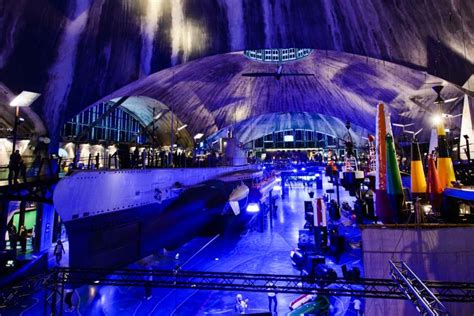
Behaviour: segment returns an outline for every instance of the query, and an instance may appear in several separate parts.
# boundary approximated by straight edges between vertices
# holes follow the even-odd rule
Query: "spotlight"
[[[197,133],[194,137],[195,140],[199,140],[205,135],[202,133]]]
[[[249,203],[246,210],[248,211],[246,212],[253,213],[258,213],[260,211],[260,207],[259,207],[258,203]]]
[[[423,207],[422,205],[423,211],[425,214],[429,214],[431,212],[432,208],[432,206],[430,205],[424,205]]]
[[[442,116],[438,114],[435,114],[432,118],[432,120],[433,124],[437,126],[438,125],[442,122]]]

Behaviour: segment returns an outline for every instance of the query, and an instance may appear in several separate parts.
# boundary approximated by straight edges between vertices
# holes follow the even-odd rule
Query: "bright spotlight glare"
[[[258,213],[260,210],[259,205],[256,203],[249,203],[246,210],[248,211],[246,212],[253,213]]]
[[[434,125],[439,125],[442,121],[442,116],[438,114],[437,114],[432,117],[432,121]]]

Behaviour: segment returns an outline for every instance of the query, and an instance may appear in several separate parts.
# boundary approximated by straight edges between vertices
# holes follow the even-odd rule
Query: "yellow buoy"
[[[412,194],[420,195],[421,194],[425,194],[426,192],[427,185],[420,153],[419,145],[417,141],[413,141],[411,148],[411,188]]]
[[[438,139],[438,147],[437,168],[439,175],[440,181],[443,188],[448,187],[452,187],[452,182],[456,181],[452,160],[449,154],[447,141],[445,129],[444,124],[441,120],[437,127]]]

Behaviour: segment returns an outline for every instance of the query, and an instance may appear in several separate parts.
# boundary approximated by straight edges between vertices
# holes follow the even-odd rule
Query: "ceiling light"
[[[432,118],[432,120],[433,124],[437,126],[438,125],[442,122],[442,116],[439,114],[435,114]]]

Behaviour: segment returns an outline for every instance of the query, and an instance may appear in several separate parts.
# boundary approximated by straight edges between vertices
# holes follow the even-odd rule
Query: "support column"
[[[273,229],[273,218],[275,214],[273,199],[272,193],[273,189],[272,188],[269,192],[269,197],[270,215],[270,228]]]
[[[38,245],[39,251],[43,251],[49,249],[52,244],[54,220],[54,215],[55,213],[53,205],[42,203],[38,203],[37,208],[36,233],[36,237]]]
[[[286,182],[286,178],[287,177],[283,176],[280,178],[282,179],[281,183],[282,191],[282,196],[281,194],[282,200],[285,198],[286,184],[285,186]]]

